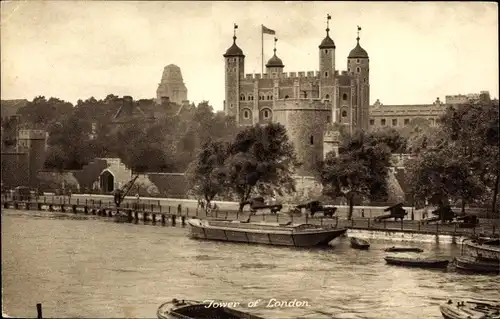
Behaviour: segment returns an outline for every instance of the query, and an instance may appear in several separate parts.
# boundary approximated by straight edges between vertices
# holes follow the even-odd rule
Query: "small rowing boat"
[[[350,241],[351,245],[352,248],[365,250],[369,248],[370,246],[369,242],[365,240],[355,237],[350,237]]]
[[[440,305],[440,310],[443,318],[448,319],[496,319],[500,318],[500,305],[497,301],[487,300],[483,300],[476,299],[472,300],[461,301],[454,303],[451,299],[446,303]]]
[[[434,259],[412,258],[407,258],[391,256],[388,256],[384,258],[387,264],[394,265],[411,267],[428,268],[439,268],[443,269],[448,267],[449,260],[445,259]]]
[[[180,300],[174,299],[161,305],[160,306],[157,311],[157,319],[210,319],[214,318],[221,319],[264,319],[264,318],[244,312],[228,307],[224,306],[220,304],[187,300]]]
[[[419,253],[423,252],[423,249],[412,247],[394,247],[393,245],[393,247],[385,249],[385,252],[412,252]]]

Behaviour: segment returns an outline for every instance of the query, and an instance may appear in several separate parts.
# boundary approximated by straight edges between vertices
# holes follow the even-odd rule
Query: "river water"
[[[17,317],[36,317],[36,303],[42,303],[44,317],[73,318],[155,318],[157,306],[173,298],[201,300],[212,299],[227,302],[240,302],[244,309],[249,302],[261,299],[260,303],[248,311],[269,318],[441,318],[438,305],[449,298],[467,297],[500,299],[500,276],[465,275],[449,271],[401,268],[385,265],[383,249],[396,244],[389,242],[373,242],[369,251],[352,250],[346,238],[335,239],[330,250],[310,250],[189,240],[187,227],[165,227],[137,224],[120,224],[90,216],[77,216],[45,212],[3,210],[2,215],[2,264],[3,314]],[[459,254],[459,246],[416,243],[430,255],[450,257]],[[296,300],[308,305],[297,307],[267,307],[270,299],[282,301]]]

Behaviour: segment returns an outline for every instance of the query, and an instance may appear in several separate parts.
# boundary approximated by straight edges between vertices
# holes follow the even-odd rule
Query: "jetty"
[[[208,215],[202,208],[194,208],[181,200],[172,200],[173,205],[164,199],[137,201],[127,198],[119,209],[119,214],[127,217],[128,222],[141,222],[162,225],[170,224],[175,226],[179,221],[181,225],[186,225],[186,219],[193,217],[208,219],[241,220],[275,222],[283,224],[288,223],[306,223],[322,226],[329,226],[337,228],[347,228],[352,236],[369,239],[380,239],[393,238],[411,241],[432,241],[447,238],[454,242],[460,242],[463,238],[479,236],[487,236],[498,237],[500,232],[497,220],[482,220],[476,227],[468,228],[461,228],[457,223],[435,224],[429,224],[424,221],[403,219],[396,221],[386,220],[378,221],[374,218],[365,218],[361,217],[350,219],[335,216],[331,217],[302,215],[298,216],[283,211],[276,214],[255,214],[247,211],[241,212],[234,210],[218,210]],[[105,218],[115,217],[118,213],[116,207],[111,196],[92,198],[80,196],[65,197],[61,196],[39,196],[38,198],[25,201],[17,200],[7,197],[2,197],[2,209],[12,209],[59,212],[75,214],[93,215]]]

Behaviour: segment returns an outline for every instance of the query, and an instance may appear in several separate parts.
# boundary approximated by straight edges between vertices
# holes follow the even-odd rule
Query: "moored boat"
[[[454,263],[456,268],[463,271],[479,273],[489,273],[500,274],[500,261],[488,261],[482,260],[476,257],[470,256],[460,256],[455,258]]]
[[[446,319],[496,319],[500,318],[500,303],[490,300],[469,300],[461,301],[454,303],[451,299],[448,302],[440,305],[440,309],[442,316]]]
[[[423,252],[423,249],[412,247],[394,247],[395,246],[385,249],[385,252],[412,252],[419,253]]]
[[[500,239],[477,238],[479,239],[465,239],[462,243],[462,255],[476,257],[483,260],[490,261],[495,261],[500,262]]]
[[[211,318],[224,319],[264,319],[264,318],[241,311],[229,307],[222,304],[213,302],[213,303],[188,300],[180,300],[174,299],[161,305],[160,306],[157,311],[157,319],[207,319]]]
[[[369,242],[365,240],[355,237],[350,237],[350,239],[351,247],[357,249],[362,249],[364,250],[369,248],[370,246]]]
[[[443,269],[448,267],[449,260],[445,259],[434,259],[412,258],[408,258],[391,256],[387,256],[384,258],[387,264],[394,265],[411,267],[430,268],[439,268]]]
[[[317,225],[307,224],[283,224],[262,222],[262,223],[231,221],[223,221],[203,220],[194,218],[187,221],[191,228],[191,237],[197,239],[211,240],[255,244],[262,244],[282,246],[307,247],[322,246],[327,246],[329,242],[345,233],[348,229],[325,228]]]

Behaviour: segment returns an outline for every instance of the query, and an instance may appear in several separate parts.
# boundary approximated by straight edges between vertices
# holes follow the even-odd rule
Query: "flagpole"
[[[261,25],[261,50],[262,48],[261,55],[261,74],[264,74],[264,60],[263,62],[264,54],[264,50],[263,31],[263,25]]]

